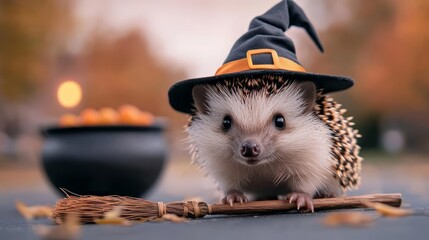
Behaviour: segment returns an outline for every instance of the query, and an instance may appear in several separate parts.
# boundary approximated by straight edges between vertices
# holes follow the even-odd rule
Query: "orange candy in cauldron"
[[[131,105],[123,105],[116,111],[115,109],[107,107],[97,110],[89,108],[83,110],[78,116],[71,114],[65,114],[60,118],[59,122],[60,126],[64,127],[77,126],[85,126],[108,125],[135,125],[146,126],[151,125],[154,121],[154,117],[151,113],[147,112],[141,111],[136,107]]]

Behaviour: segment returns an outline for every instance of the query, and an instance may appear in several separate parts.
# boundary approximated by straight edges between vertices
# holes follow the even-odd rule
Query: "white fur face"
[[[300,191],[312,193],[321,187],[331,172],[330,144],[329,131],[325,124],[311,111],[306,113],[303,93],[297,84],[292,83],[275,94],[267,95],[262,91],[256,91],[246,95],[226,90],[220,92],[213,87],[207,87],[205,92],[207,111],[203,113],[198,111],[188,130],[190,142],[196,152],[195,160],[211,175],[223,185],[225,189],[232,188],[239,188],[240,182],[252,181],[252,172],[264,171],[270,169],[266,174],[271,175],[273,184],[293,179],[294,186],[289,186]],[[242,156],[240,149],[243,143],[248,140],[256,141],[260,147],[260,154],[249,163],[248,158]],[[285,123],[285,129],[276,128],[274,122],[274,116],[283,116]],[[222,122],[225,116],[230,116],[232,120],[231,126],[227,131],[223,127]]]

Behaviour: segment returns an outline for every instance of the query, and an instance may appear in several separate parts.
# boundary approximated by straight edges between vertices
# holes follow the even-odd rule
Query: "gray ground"
[[[322,224],[323,219],[329,212],[319,212],[312,214],[284,214],[257,216],[225,217],[213,217],[200,220],[193,220],[187,223],[173,223],[169,222],[136,224],[129,227],[105,225],[84,225],[81,232],[81,239],[208,239],[383,239],[429,239],[429,217],[415,216],[400,218],[379,218],[371,225],[364,227],[327,227]],[[20,200],[29,205],[44,204],[52,204],[56,201],[57,197],[45,180],[42,173],[37,168],[9,167],[0,166],[0,240],[17,239],[40,239],[33,230],[34,226],[43,224],[51,225],[51,221],[44,219],[25,221],[16,211],[14,206],[15,200]],[[351,192],[350,195],[377,193],[391,193],[398,192],[403,194],[403,206],[421,211],[429,211],[429,159],[419,159],[420,161],[412,160],[400,163],[385,162],[374,164],[365,163],[364,169],[363,184],[359,191]],[[203,178],[196,169],[181,162],[171,162],[157,186],[145,197],[150,200],[161,201],[179,200],[191,197],[202,197],[204,201],[213,202],[217,200],[213,185],[208,179]],[[367,210],[353,210],[374,216],[378,216],[375,212]]]

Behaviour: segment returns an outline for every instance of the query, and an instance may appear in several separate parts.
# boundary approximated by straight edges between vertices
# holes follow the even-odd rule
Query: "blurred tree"
[[[363,83],[357,85],[357,90],[361,93],[367,93],[367,97],[364,99],[371,108],[379,112],[388,113],[399,113],[411,111],[422,111],[429,110],[429,61],[427,57],[429,53],[429,31],[427,31],[427,24],[429,21],[429,2],[425,0],[415,0],[413,1],[393,1],[393,8],[395,9],[394,20],[389,25],[373,33],[366,46],[366,54],[362,55],[358,60],[356,68],[356,78]]]
[[[379,0],[371,1],[346,1],[347,8],[351,9],[350,15],[345,21],[334,24],[326,31],[322,33],[322,38],[326,45],[327,53],[322,56],[314,56],[311,69],[320,72],[350,75],[356,80],[356,87],[346,95],[352,94],[357,110],[367,114],[373,112],[384,114],[388,114],[411,110],[420,111],[429,110],[429,62],[426,57],[429,53],[429,32],[426,25],[429,21],[429,2],[425,0],[401,1]],[[327,4],[334,5],[336,1],[328,0]]]
[[[72,0],[45,0],[37,1],[15,0],[0,0],[0,99],[10,102],[15,102],[24,101],[31,98],[43,83],[47,81],[52,77],[52,73],[55,66],[55,59],[59,50],[63,48],[67,38],[73,26],[73,17],[71,5]]]
[[[113,38],[107,34],[98,32],[92,36],[84,48],[79,61],[83,80],[84,78],[84,107],[88,107],[99,108],[107,106],[116,108],[124,104],[133,104],[143,110],[152,112],[157,115],[169,116],[173,123],[182,125],[185,121],[184,117],[174,112],[169,105],[167,95],[168,89],[172,83],[180,79],[184,78],[184,72],[180,70],[177,66],[164,62],[162,56],[158,56],[156,49],[150,49],[145,39],[141,34],[141,30],[130,30],[130,31],[118,37]]]
[[[15,152],[15,141],[24,130],[31,122],[25,116],[28,111],[23,107],[33,101],[38,92],[46,88],[46,83],[52,79],[56,66],[56,59],[65,48],[74,24],[72,0],[43,0],[37,1],[15,0],[0,0],[0,134],[4,134],[10,138],[9,151]]]
[[[411,138],[420,138],[420,141],[426,141],[424,132],[429,133],[429,128],[422,119],[429,119],[429,61],[427,57],[429,53],[429,32],[426,25],[429,21],[429,2],[425,0],[402,1],[382,0],[375,0],[371,1],[344,1],[345,9],[349,9],[349,14],[346,18],[331,25],[321,36],[325,44],[326,54],[313,56],[310,70],[327,73],[352,76],[357,83],[351,90],[337,94],[336,98],[347,106],[357,118],[358,128],[362,129],[364,138],[362,144],[377,144],[377,131],[390,126],[373,127],[379,124],[386,123],[385,119],[409,119],[401,122],[414,122],[414,124],[397,126],[403,131],[408,132]],[[327,9],[333,9],[339,2],[334,0],[326,0]],[[410,133],[421,132],[420,136]],[[424,113],[426,118],[420,116]]]

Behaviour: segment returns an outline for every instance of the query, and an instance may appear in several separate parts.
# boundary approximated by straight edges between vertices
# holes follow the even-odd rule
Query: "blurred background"
[[[178,1],[156,0],[43,0],[39,1],[11,0],[0,0],[0,178],[4,189],[8,178],[17,182],[25,180],[17,176],[39,176],[38,168],[42,143],[40,127],[57,123],[60,116],[66,113],[76,114],[87,108],[118,107],[124,104],[131,104],[169,120],[167,134],[170,151],[170,162],[190,162],[183,130],[188,117],[172,110],[168,103],[167,94],[169,86],[178,81],[188,78],[211,76],[222,63],[236,39],[245,32],[251,19],[273,6],[279,0],[182,0]],[[429,20],[429,2],[425,0],[401,1],[397,0],[347,1],[325,0],[321,1],[295,0],[304,9],[317,30],[325,47],[325,53],[321,54],[302,29],[293,28],[286,34],[292,37],[297,47],[297,54],[307,71],[350,76],[357,82],[352,89],[332,95],[348,109],[363,137],[360,141],[366,163],[381,161],[385,164],[401,162],[429,161],[429,32],[426,27]],[[71,104],[61,100],[61,84],[67,81],[76,82],[82,91],[73,95],[76,99]],[[13,169],[28,169],[24,174],[18,175]]]

